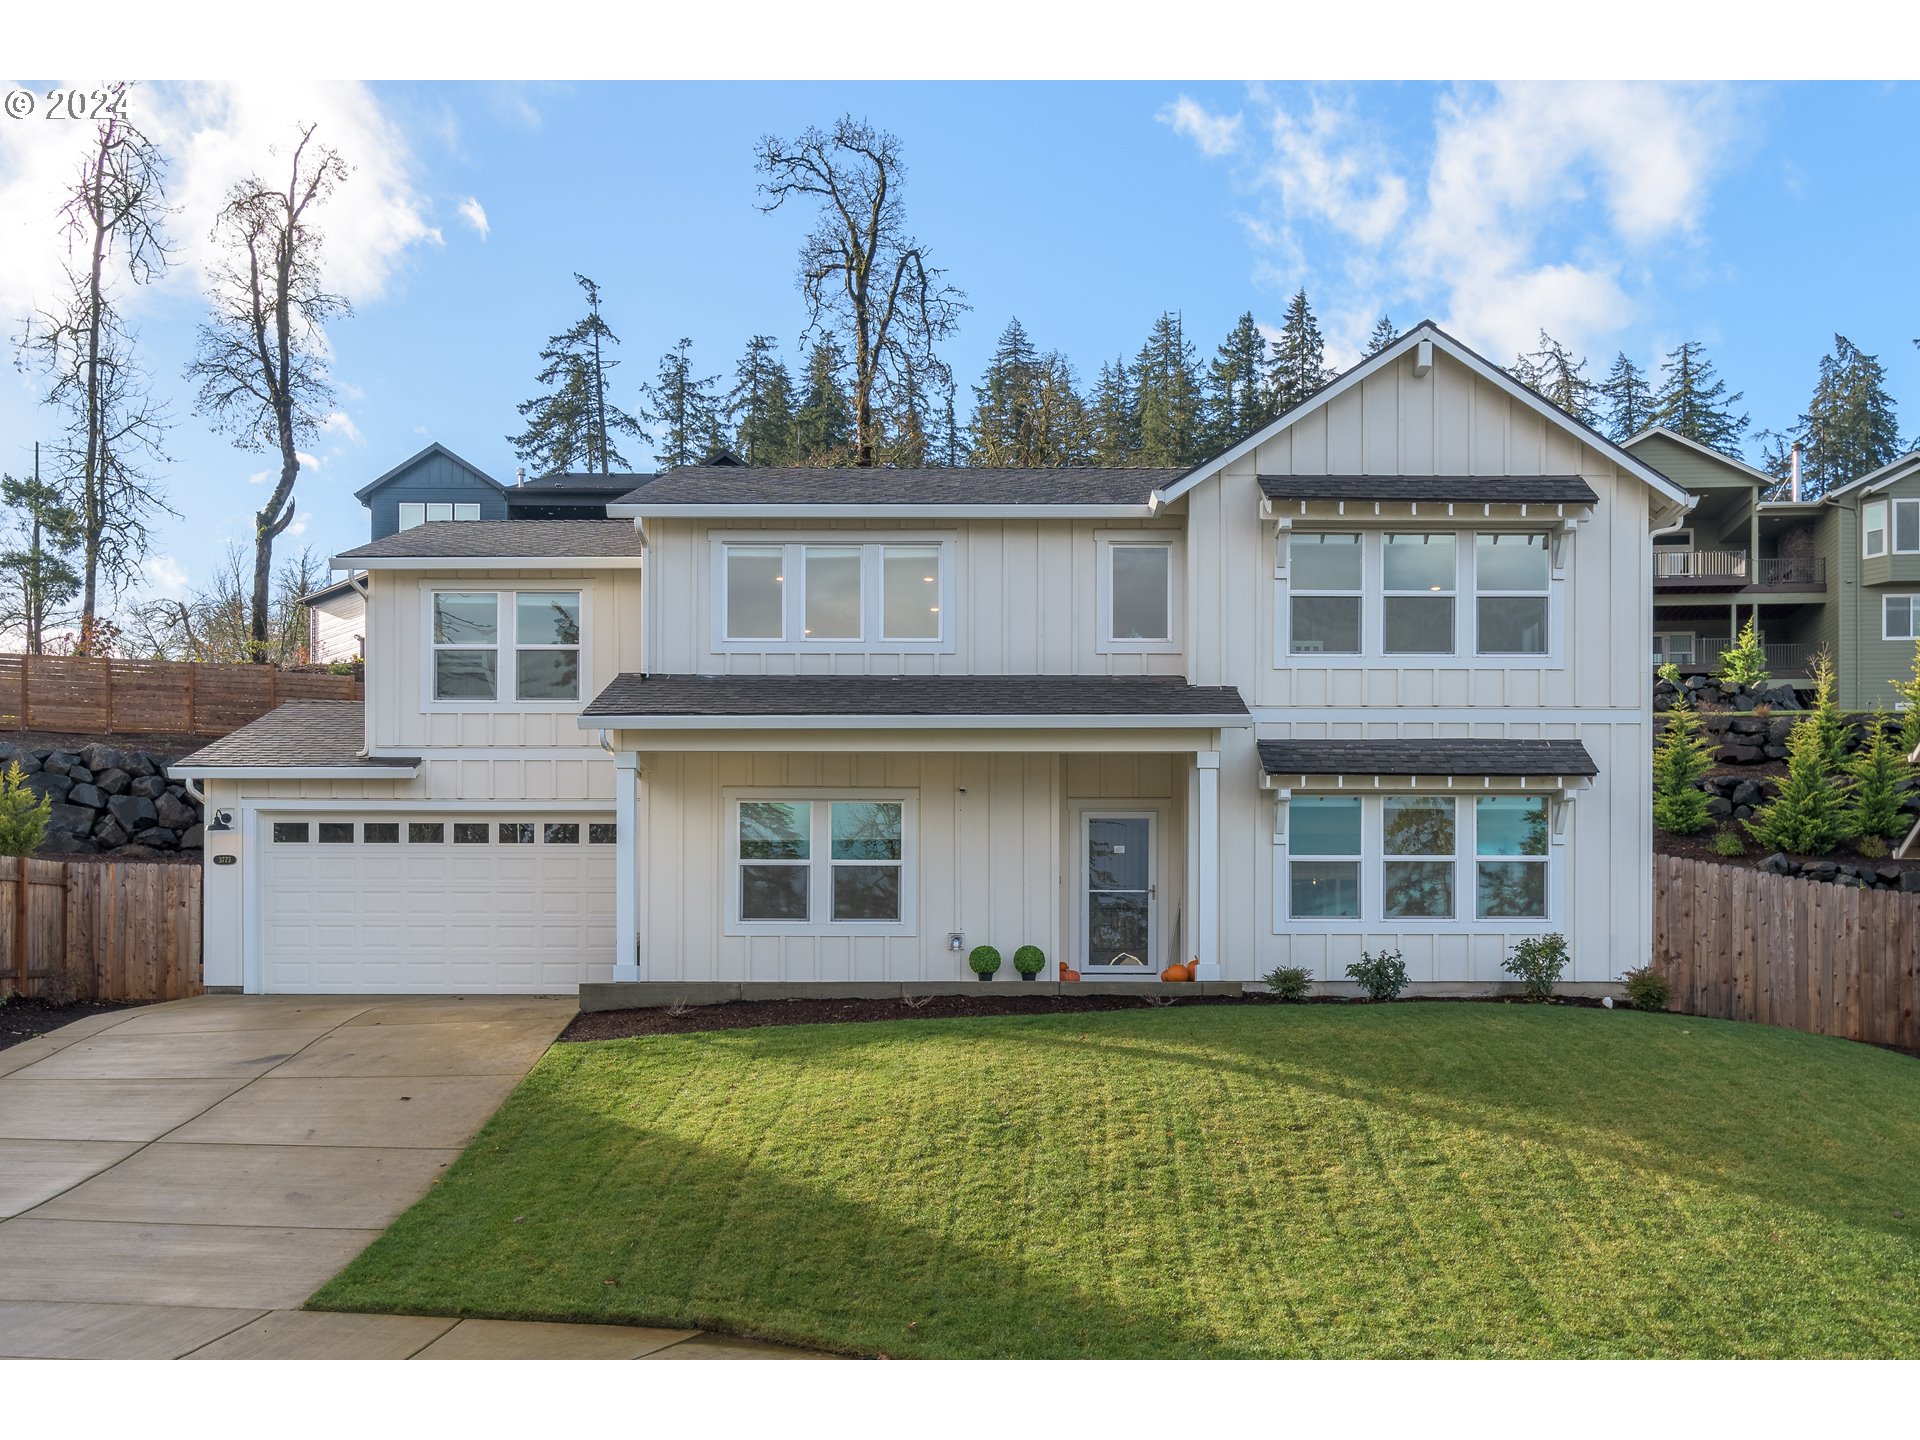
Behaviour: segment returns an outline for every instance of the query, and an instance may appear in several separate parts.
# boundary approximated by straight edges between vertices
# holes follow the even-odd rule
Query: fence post
[[[198,676],[199,662],[188,662],[186,679],[187,711],[186,721],[189,733],[200,734],[197,706]]]
[[[16,892],[13,919],[14,932],[15,993],[25,997],[31,968],[28,952],[30,929],[30,898],[29,859],[25,856],[16,858]]]
[[[30,693],[29,678],[35,656],[31,654],[23,654],[22,659],[20,686],[20,725],[22,729],[33,729],[30,705]]]

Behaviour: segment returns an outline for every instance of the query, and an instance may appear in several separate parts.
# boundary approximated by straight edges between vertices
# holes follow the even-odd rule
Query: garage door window
[[[397,822],[369,822],[362,826],[362,837],[365,844],[397,844],[399,840],[399,826]]]
[[[320,822],[317,827],[319,844],[353,844],[355,837],[355,825],[351,822]]]
[[[279,844],[298,843],[303,844],[309,841],[309,825],[305,822],[274,822],[272,829],[272,838],[274,843]]]
[[[412,844],[440,844],[445,842],[444,824],[438,822],[413,822],[408,824],[408,841]]]
[[[588,829],[589,844],[604,844],[611,845],[617,843],[617,827],[616,823],[590,823]]]
[[[549,823],[544,826],[544,843],[551,845],[556,844],[578,844],[580,839],[580,826],[576,823]]]
[[[498,841],[502,844],[521,844],[530,845],[534,843],[535,826],[533,822],[500,822],[497,827]]]

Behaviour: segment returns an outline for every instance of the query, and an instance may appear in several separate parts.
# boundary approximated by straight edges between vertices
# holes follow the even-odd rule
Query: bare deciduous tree
[[[790,144],[772,135],[761,138],[756,151],[763,211],[772,212],[792,198],[816,203],[819,220],[802,244],[798,280],[809,310],[808,334],[826,332],[841,342],[851,361],[855,465],[874,466],[884,441],[882,415],[909,386],[936,391],[951,384],[951,374],[933,347],[954,330],[967,307],[964,293],[944,282],[944,272],[930,264],[928,249],[908,232],[901,194],[905,171],[898,139],[848,115],[827,132],[811,127]]]
[[[165,159],[127,116],[127,105],[115,104],[104,112],[59,214],[68,247],[66,292],[56,307],[27,320],[19,340],[21,368],[40,370],[49,384],[44,400],[66,416],[55,448],[59,487],[78,517],[81,604],[75,654],[96,653],[101,591],[116,593],[137,574],[147,543],[147,518],[165,506],[151,468],[165,460],[161,445],[169,422],[165,406],[151,397],[146,375],[135,359],[135,337],[119,312],[112,289],[121,270],[137,286],[162,275],[171,258],[166,237]]]
[[[126,626],[122,647],[131,653],[158,658],[239,664],[264,654],[266,662],[283,667],[305,663],[309,659],[310,623],[303,597],[327,584],[328,568],[310,545],[283,558],[272,579],[268,635],[264,647],[257,643],[251,626],[252,557],[240,545],[229,544],[207,587],[184,599],[156,599],[136,608]]]
[[[196,355],[186,373],[199,384],[195,410],[249,451],[278,451],[280,478],[255,516],[249,627],[255,663],[268,663],[273,543],[293,520],[302,446],[310,442],[334,407],[324,330],[327,321],[352,312],[346,299],[325,289],[321,264],[322,236],[313,216],[351,171],[336,151],[321,145],[308,152],[316,127],[307,125],[293,150],[284,189],[252,175],[233,186],[211,232],[223,255],[211,278],[211,316],[199,329]]]

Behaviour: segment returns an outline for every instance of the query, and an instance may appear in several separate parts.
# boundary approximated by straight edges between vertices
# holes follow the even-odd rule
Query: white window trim
[[[1292,588],[1290,570],[1281,602],[1284,621],[1282,643],[1284,653],[1289,657],[1308,656],[1327,656],[1335,659],[1358,660],[1365,656],[1367,644],[1367,554],[1370,547],[1364,534],[1359,534],[1362,567],[1360,585],[1353,589]],[[1356,651],[1297,650],[1293,648],[1291,599],[1296,595],[1308,598],[1336,598],[1357,600],[1360,610],[1359,624],[1357,628],[1360,649]],[[1349,535],[1358,534],[1354,531],[1317,528],[1306,533]],[[1281,542],[1291,546],[1292,536]]]
[[[917,934],[918,866],[918,789],[851,787],[763,787],[759,788],[723,788],[720,845],[720,873],[724,876],[723,933],[729,936],[840,936],[910,937]],[[804,921],[744,921],[740,914],[739,807],[755,801],[812,801],[810,852],[810,920]],[[836,921],[831,918],[830,808],[833,801],[895,802],[901,806],[901,915],[899,921]]]
[[[952,533],[885,533],[854,531],[806,533],[738,531],[717,531],[709,533],[710,609],[710,648],[714,654],[937,654],[957,651],[956,548]],[[804,550],[807,546],[857,548],[862,551],[862,639],[814,639],[805,636],[805,579]],[[779,639],[735,639],[727,637],[727,550],[729,546],[747,548],[783,548],[783,636]],[[930,639],[887,639],[884,634],[883,554],[890,547],[924,547],[938,549],[940,636]]]
[[[1911,616],[1916,609],[1920,609],[1920,595],[1910,593],[1886,594],[1881,595],[1882,627],[1882,641],[1911,644],[1916,637],[1914,624]],[[1889,604],[1892,600],[1904,602],[1909,607],[1909,633],[1904,635],[1892,634],[1888,626]]]
[[[1409,920],[1459,920],[1463,899],[1461,881],[1462,806],[1459,797],[1410,794],[1398,796],[1382,796],[1380,805],[1381,829],[1379,846],[1381,879],[1380,916],[1382,924],[1397,925]],[[1384,818],[1386,805],[1394,801],[1430,801],[1436,799],[1453,803],[1454,850],[1450,853],[1389,853],[1385,847]],[[1448,866],[1451,871],[1451,909],[1443,915],[1419,916],[1388,916],[1385,912],[1385,875],[1387,866],[1396,863]],[[1363,806],[1362,840],[1364,853],[1366,837]]]
[[[1920,498],[1893,498],[1890,502],[1889,519],[1887,534],[1890,554],[1920,554]],[[1898,543],[1900,513],[1904,507],[1915,512],[1914,526],[1916,542],[1913,546],[1901,547]]]
[[[1889,553],[1891,542],[1891,511],[1889,503],[1885,498],[1866,501],[1861,508],[1861,552],[1863,558],[1883,558]],[[1880,537],[1880,546],[1877,550],[1871,547],[1868,537],[1877,531]],[[1878,526],[1869,523],[1869,516],[1877,511],[1880,517]]]
[[[1363,935],[1389,940],[1393,935],[1476,934],[1501,935],[1550,933],[1563,927],[1559,919],[1565,912],[1565,886],[1572,867],[1554,811],[1557,802],[1551,792],[1499,790],[1483,793],[1407,789],[1385,795],[1361,794],[1360,917],[1352,918],[1295,917],[1291,913],[1291,814],[1279,820],[1273,843],[1273,931],[1280,935],[1301,933]],[[1419,859],[1423,857],[1384,856],[1383,801],[1411,796],[1429,796],[1456,800],[1455,916],[1440,918],[1384,916],[1384,862],[1388,859]],[[1476,799],[1520,797],[1540,799],[1548,808],[1549,848],[1542,862],[1547,866],[1546,913],[1543,917],[1480,918],[1477,914],[1479,860],[1534,857],[1482,857],[1478,852]],[[1288,812],[1296,799],[1357,798],[1340,792],[1318,789],[1294,792],[1282,805]],[[1300,855],[1303,862],[1352,860],[1347,856]]]
[[[591,671],[591,586],[579,580],[545,581],[529,579],[520,581],[479,580],[466,582],[428,581],[420,582],[421,635],[420,713],[478,713],[503,712],[578,713],[595,692]],[[499,621],[496,639],[496,697],[491,700],[445,700],[434,698],[433,596],[437,593],[494,593],[499,607]],[[578,593],[580,607],[579,692],[576,698],[556,700],[517,700],[517,595],[523,592],[537,594]],[[531,646],[540,650],[565,649],[559,646]]]
[[[1657,630],[1653,632],[1655,640],[1665,641],[1676,638],[1684,638],[1688,643],[1688,659],[1684,662],[1671,662],[1678,663],[1695,664],[1700,650],[1697,632],[1689,630]],[[1662,644],[1662,663],[1668,663],[1665,644]]]
[[[1299,533],[1358,533],[1362,536],[1361,649],[1360,653],[1292,652],[1291,571],[1284,548],[1276,554],[1274,589],[1274,668],[1483,670],[1483,668],[1557,670],[1566,667],[1566,616],[1569,594],[1563,548],[1574,538],[1539,525],[1443,527],[1425,526],[1415,522],[1366,529],[1340,523],[1299,525]],[[1547,647],[1545,654],[1481,653],[1477,648],[1477,569],[1473,555],[1476,536],[1483,534],[1544,534],[1549,557]],[[1388,653],[1384,646],[1385,596],[1434,592],[1385,591],[1383,537],[1389,533],[1451,533],[1456,535],[1453,653]],[[1290,529],[1268,543],[1289,548],[1293,533]],[[1352,595],[1351,591],[1302,590],[1302,595]],[[1489,594],[1540,594],[1536,592],[1488,592]]]
[[[1185,591],[1184,549],[1176,532],[1144,530],[1096,531],[1096,617],[1095,654],[1160,654],[1179,653],[1183,650],[1184,622],[1182,600]],[[1168,636],[1157,639],[1120,639],[1113,637],[1113,599],[1112,562],[1114,549],[1121,546],[1157,546],[1168,550],[1167,597]]]
[[[1551,631],[1554,612],[1553,597],[1553,573],[1550,537],[1542,535],[1544,557],[1547,561],[1547,578],[1538,589],[1504,590],[1480,588],[1478,581],[1478,541],[1482,534],[1528,533],[1539,534],[1541,532],[1510,532],[1486,531],[1473,533],[1474,554],[1470,565],[1475,587],[1469,592],[1473,613],[1469,618],[1474,637],[1476,655],[1489,658],[1526,660],[1541,658],[1537,652],[1506,652],[1486,650],[1479,646],[1480,616],[1480,600],[1485,599],[1540,599],[1546,603],[1547,652],[1551,652],[1552,640]]]

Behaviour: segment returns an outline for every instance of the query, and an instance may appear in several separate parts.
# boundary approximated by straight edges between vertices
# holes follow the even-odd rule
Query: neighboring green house
[[[1655,537],[1653,663],[1674,662],[1684,672],[1709,672],[1749,616],[1756,617],[1774,675],[1804,678],[1813,654],[1826,649],[1836,665],[1839,704],[1858,709],[1895,699],[1886,682],[1909,675],[1920,624],[1920,450],[1815,500],[1762,499],[1778,482],[1763,472],[1661,427],[1629,439],[1624,448],[1696,496],[1696,506],[1676,530]]]

